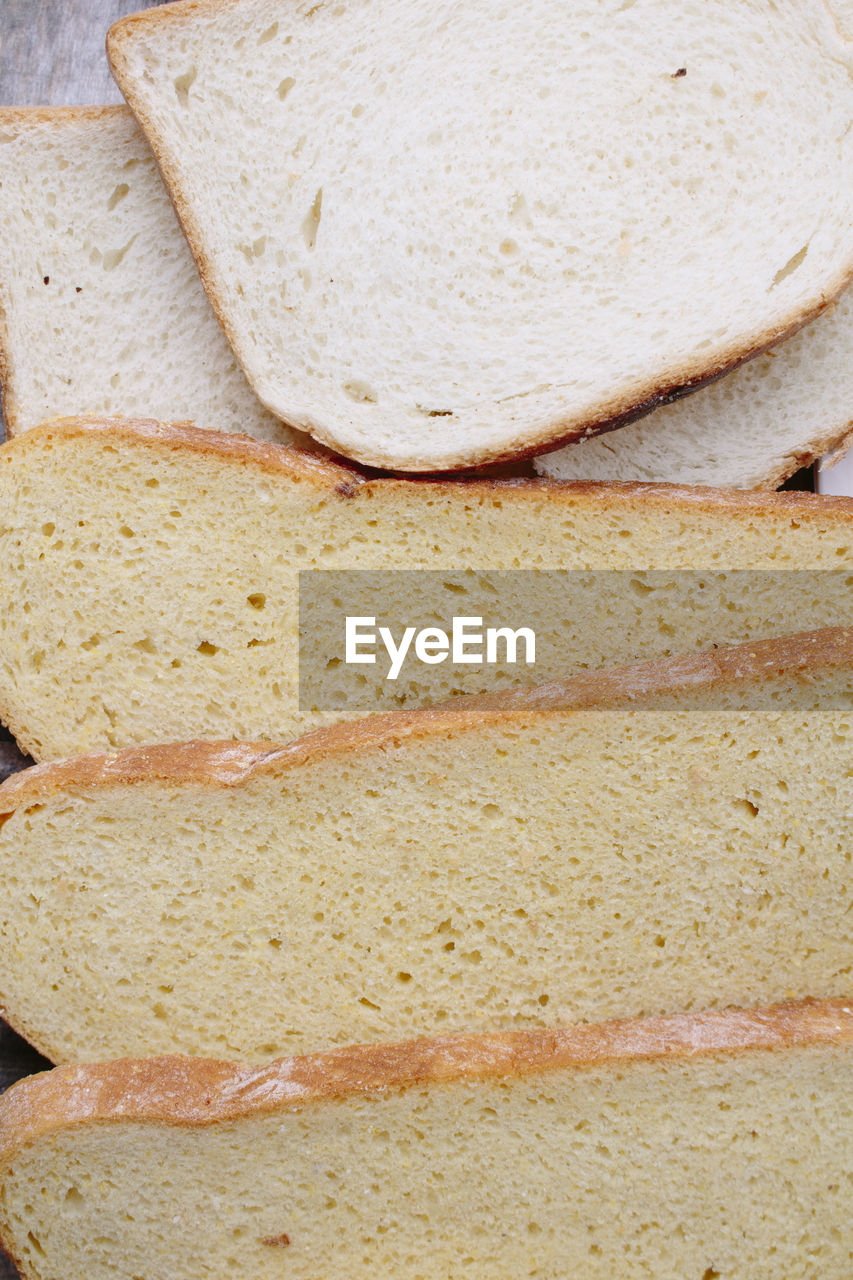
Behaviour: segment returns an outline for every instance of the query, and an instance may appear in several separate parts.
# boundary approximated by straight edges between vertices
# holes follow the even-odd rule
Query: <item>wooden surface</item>
[[[112,79],[104,52],[105,33],[114,20],[140,9],[153,6],[150,0],[63,0],[0,0],[0,102],[4,105],[94,104],[119,101],[120,95]],[[16,1080],[50,1065],[0,1021],[0,1093]],[[10,736],[0,728],[0,780],[29,762],[15,747]],[[0,1253],[0,1280],[14,1280],[18,1273]],[[87,1280],[80,1275],[66,1280]]]

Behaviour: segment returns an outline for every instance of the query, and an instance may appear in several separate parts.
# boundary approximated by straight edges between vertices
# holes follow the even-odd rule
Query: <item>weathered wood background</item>
[[[113,21],[137,10],[153,6],[153,0],[55,0],[0,0],[0,105],[95,104],[120,100],[120,95],[112,79],[104,52],[106,31]],[[0,1021],[0,1093],[16,1080],[49,1065]],[[0,729],[0,780],[26,762],[8,735]],[[0,1280],[14,1280],[18,1273],[0,1253]],[[71,1277],[67,1280],[87,1280],[83,1277]]]

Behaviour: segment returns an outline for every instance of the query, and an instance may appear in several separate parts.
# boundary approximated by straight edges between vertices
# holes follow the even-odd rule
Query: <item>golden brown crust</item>
[[[671,1015],[574,1026],[556,1031],[542,1030],[428,1038],[396,1044],[348,1047],[279,1061],[259,1069],[202,1059],[167,1057],[58,1068],[22,1081],[0,1099],[0,1165],[9,1164],[18,1150],[43,1135],[86,1123],[133,1122],[202,1127],[270,1113],[293,1111],[321,1101],[455,1082],[527,1077],[562,1069],[618,1068],[633,1062],[819,1046],[853,1046],[853,1000],[824,1000],[780,1004],[758,1009]]]
[[[659,407],[714,382],[793,335],[833,304],[853,281],[853,249],[850,257],[818,290],[809,304],[776,320],[746,340],[728,342],[707,350],[703,358],[674,365],[667,374],[637,379],[633,385],[602,401],[598,414],[557,418],[546,426],[533,426],[512,445],[458,449],[426,460],[394,458],[382,450],[347,447],[346,455],[365,466],[415,473],[456,470],[477,465],[521,461],[636,421]],[[137,31],[190,21],[197,14],[210,15],[223,7],[222,0],[180,0],[167,6],[138,13],[113,24],[107,36],[107,55],[116,79],[151,146],[197,266],[212,307],[257,397],[266,408],[294,429],[306,431],[332,451],[344,452],[341,440],[325,428],[288,418],[265,396],[242,340],[230,320],[226,289],[222,286],[194,211],[184,195],[181,169],[167,148],[153,112],[148,111],[129,71],[126,49]],[[229,5],[237,7],[245,0],[226,0]]]
[[[242,786],[261,776],[275,776],[349,752],[357,755],[427,738],[445,738],[498,726],[511,726],[550,716],[567,716],[587,709],[640,708],[659,705],[660,699],[685,698],[702,691],[737,687],[782,675],[808,685],[818,673],[848,668],[853,690],[853,628],[828,628],[795,636],[758,641],[696,655],[648,661],[644,663],[574,676],[562,681],[528,688],[460,697],[432,706],[388,713],[318,729],[287,744],[200,741],[126,749],[110,755],[97,754],[41,764],[10,777],[0,787],[0,818],[65,789],[105,788],[163,781],[176,785]]]
[[[510,478],[421,476],[415,477],[371,476],[351,462],[235,434],[203,429],[184,423],[162,423],[154,420],[87,415],[54,419],[26,432],[0,449],[0,461],[13,458],[13,450],[36,450],[44,443],[83,436],[102,438],[106,444],[122,442],[228,460],[259,471],[312,482],[342,500],[361,494],[400,496],[408,503],[419,490],[431,496],[455,492],[502,497],[509,491],[519,500],[562,502],[565,506],[628,511],[639,509],[742,516],[746,518],[756,514],[798,517],[813,513],[828,521],[840,517],[846,524],[853,515],[853,497],[795,492],[748,491],[646,482],[567,481],[543,476]]]
[[[338,463],[320,454],[297,448],[256,440],[247,436],[197,427],[188,422],[161,423],[153,419],[125,418],[117,415],[108,418],[95,415],[82,415],[74,417],[55,418],[27,431],[3,447],[0,458],[12,458],[17,451],[34,450],[57,439],[70,440],[80,437],[96,437],[108,443],[128,443],[144,447],[157,446],[165,452],[182,451],[231,461],[236,464],[278,474],[297,481],[311,481],[333,492],[342,484],[362,483],[365,479],[355,468],[345,462]]]

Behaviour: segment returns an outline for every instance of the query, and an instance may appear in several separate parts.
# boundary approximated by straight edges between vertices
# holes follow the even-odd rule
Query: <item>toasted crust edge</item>
[[[673,366],[668,374],[642,380],[604,401],[597,416],[557,417],[549,426],[533,426],[519,437],[516,445],[445,449],[415,458],[402,459],[387,452],[345,443],[327,428],[298,422],[272,403],[260,383],[262,376],[246,356],[244,345],[230,320],[225,289],[221,285],[198,222],[184,194],[178,164],[165,146],[163,134],[136,90],[129,69],[128,49],[138,31],[153,30],[190,19],[197,13],[211,14],[222,8],[222,0],[179,0],[168,6],[140,12],[115,22],[107,33],[107,54],[115,79],[150,144],[212,306],[254,392],[267,409],[293,429],[306,431],[322,444],[366,466],[413,473],[463,469],[467,467],[525,460],[636,421],[659,407],[701,389],[793,335],[829,307],[853,281],[853,256],[818,288],[811,303],[770,323],[756,334],[709,350],[704,359]],[[816,0],[831,22],[834,16],[825,0]],[[847,43],[835,21],[840,46]],[[244,0],[225,0],[230,7],[238,7]]]
[[[828,628],[793,636],[759,641],[684,657],[662,659],[569,677],[563,681],[495,693],[467,695],[431,706],[391,712],[320,728],[285,744],[196,741],[125,749],[112,754],[95,754],[40,764],[8,778],[0,787],[0,818],[66,789],[107,788],[165,781],[173,785],[194,785],[239,788],[262,776],[282,777],[290,771],[349,753],[357,754],[430,738],[443,739],[482,729],[595,710],[654,708],[658,699],[715,689],[733,688],[780,675],[808,685],[818,671],[848,670],[853,691],[853,628]]]
[[[783,1003],[758,1008],[669,1015],[574,1026],[556,1031],[541,1030],[427,1038],[390,1045],[353,1046],[279,1061],[258,1069],[219,1061],[172,1056],[63,1067],[22,1080],[0,1099],[0,1165],[9,1165],[17,1152],[41,1136],[87,1123],[131,1122],[198,1128],[275,1112],[296,1111],[315,1103],[361,1094],[381,1094],[416,1087],[507,1078],[526,1078],[560,1069],[590,1069],[653,1060],[683,1060],[703,1056],[816,1046],[853,1045],[853,1001],[837,999]]]

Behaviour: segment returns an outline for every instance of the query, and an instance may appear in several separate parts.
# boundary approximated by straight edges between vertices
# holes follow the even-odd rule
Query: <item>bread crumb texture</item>
[[[176,1280],[325,1275],[427,1277],[563,1277],[765,1280],[772,1271],[792,1280],[847,1280],[853,1259],[849,1225],[853,1191],[848,1132],[853,1122],[850,1044],[840,1025],[848,1015],[838,1010],[838,1033],[804,1043],[760,1047],[749,1033],[714,1052],[627,1054],[531,1071],[520,1047],[514,1069],[472,1079],[453,1069],[371,1090],[355,1076],[339,1094],[321,1096],[295,1082],[307,1073],[323,1080],[323,1060],[280,1064],[256,1082],[234,1079],[211,1063],[122,1064],[37,1079],[6,1101],[17,1140],[3,1161],[2,1231],[29,1280],[172,1278]],[[124,1077],[130,1095],[117,1105],[98,1105],[107,1076]],[[356,1049],[349,1065],[367,1081],[377,1074]],[[491,1051],[471,1040],[466,1048],[472,1059]]]
[[[207,286],[258,397],[279,415],[350,457],[379,466],[425,470],[514,456],[580,437],[672,388],[696,383],[779,339],[840,293],[853,268],[853,197],[849,182],[853,110],[850,49],[819,0],[714,2],[679,0],[538,1],[523,6],[379,0],[353,5],[242,0],[177,6],[117,23],[109,41],[113,70],[153,144],[202,266]]]
[[[82,413],[137,415],[195,422],[198,426],[242,433],[287,444],[299,437],[263,408],[251,390],[208,303],[193,260],[144,137],[127,107],[0,110],[0,299],[4,410],[10,435],[58,416]]]
[[[0,582],[0,711],[20,742],[39,760],[143,743],[202,738],[280,739],[330,719],[371,714],[384,679],[384,667],[371,668],[359,695],[323,712],[298,703],[298,571],[310,569],[691,569],[843,569],[853,563],[853,501],[801,495],[744,495],[659,487],[602,487],[538,481],[436,482],[365,478],[331,462],[241,438],[143,422],[60,422],[27,432],[0,450],[0,553],[5,569]],[[722,635],[703,609],[694,614],[678,580],[641,627],[623,626],[606,612],[576,618],[567,601],[567,622],[548,641],[566,648],[566,675],[585,666],[606,666],[779,632],[810,629],[849,620],[849,594],[840,575],[830,591],[818,582],[794,593],[770,579],[757,595],[743,579],[720,583]],[[416,678],[400,690],[401,705],[415,705],[424,694]],[[435,696],[450,696],[471,687],[450,674]]]
[[[0,874],[7,891],[0,913],[0,999],[8,1018],[56,1062],[171,1051],[253,1061],[358,1041],[389,1041],[418,1034],[534,1027],[847,993],[851,980],[851,669],[847,664],[806,667],[717,680],[696,659],[524,693],[471,700],[319,732],[286,747],[196,743],[43,766],[0,787]],[[794,709],[801,682],[830,695],[832,710]],[[768,710],[748,711],[737,704],[749,681],[763,685]],[[734,650],[728,668],[748,666],[746,654]]]
[[[670,483],[729,486],[742,489],[774,488],[794,472],[845,441],[853,428],[853,290],[846,290],[839,302],[793,337],[696,394],[660,408],[636,422],[536,459],[537,472],[559,478],[617,481],[665,481]]]

